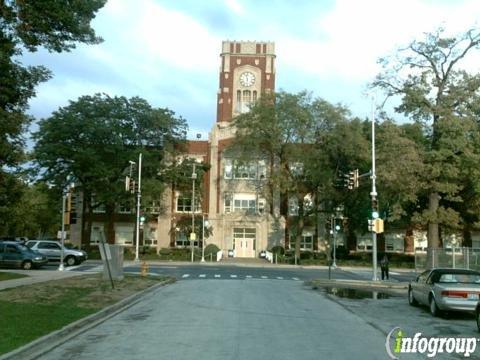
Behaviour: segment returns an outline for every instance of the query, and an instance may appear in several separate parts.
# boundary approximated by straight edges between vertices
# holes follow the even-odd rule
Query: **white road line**
[[[230,275],[231,278],[237,278],[237,275],[232,275],[234,274]]]
[[[251,275],[247,275],[246,277],[247,279],[251,279],[253,277]]]
[[[219,274],[215,274],[214,276],[215,278],[219,278],[222,276]]]
[[[400,273],[396,272],[391,272],[390,270],[389,274],[396,275],[402,275]]]
[[[205,278],[206,276],[206,274],[201,274],[200,273],[199,278]]]
[[[268,277],[266,276],[261,276],[262,279],[268,279]]]
[[[184,274],[183,273],[182,278],[186,278],[190,276],[189,274]]]
[[[277,275],[277,279],[282,280],[285,278],[278,276]]]
[[[297,277],[293,277],[292,279],[298,281],[299,279]]]

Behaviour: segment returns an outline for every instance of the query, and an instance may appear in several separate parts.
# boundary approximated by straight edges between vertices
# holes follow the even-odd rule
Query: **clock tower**
[[[217,123],[222,123],[229,122],[237,115],[248,111],[250,104],[254,102],[260,97],[262,93],[273,91],[275,87],[275,63],[274,42],[235,41],[222,41],[221,65],[220,69],[219,88],[217,98]]]

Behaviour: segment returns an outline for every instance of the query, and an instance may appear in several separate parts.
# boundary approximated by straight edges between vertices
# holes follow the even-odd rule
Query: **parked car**
[[[260,251],[259,256],[259,257],[263,259],[266,258],[266,252],[267,251],[264,250]]]
[[[408,290],[408,300],[410,305],[415,306],[419,304],[430,306],[430,313],[434,316],[438,316],[444,311],[467,311],[471,312],[475,311],[479,299],[480,289],[480,272],[472,270],[462,269],[443,269],[439,268],[426,271],[417,276],[415,280],[410,282]]]
[[[29,240],[26,244],[27,247],[42,254],[46,256],[49,261],[60,261],[61,257],[61,253],[62,247],[60,243],[56,241],[52,240]],[[86,252],[82,250],[71,249],[64,246],[63,251],[64,261],[66,265],[71,266],[81,263],[87,259],[88,257]]]
[[[4,237],[0,237],[0,241],[8,241],[17,242],[23,245],[29,239],[26,237],[20,237],[6,236],[2,236]]]
[[[475,315],[477,327],[479,332],[480,332],[480,300],[477,304],[476,308],[475,309]]]
[[[33,268],[37,268],[43,265],[47,264],[48,260],[45,255],[40,254],[17,242],[13,241],[0,241],[0,266],[9,267],[17,267],[21,268],[25,270],[29,270]]]

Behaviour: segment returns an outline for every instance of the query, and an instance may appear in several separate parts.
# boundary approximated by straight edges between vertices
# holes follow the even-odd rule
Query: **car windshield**
[[[22,251],[26,251],[30,252],[31,250],[31,249],[24,245],[17,245],[18,249]]]
[[[439,282],[444,283],[480,283],[480,275],[476,274],[467,274],[449,273],[445,273],[447,274],[442,274],[440,277]]]

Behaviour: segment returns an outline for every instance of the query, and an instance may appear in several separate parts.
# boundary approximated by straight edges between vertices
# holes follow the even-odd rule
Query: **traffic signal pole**
[[[371,112],[372,130],[372,170],[371,174],[372,184],[372,189],[370,194],[372,202],[372,218],[374,219],[378,218],[377,197],[376,187],[375,150],[375,97],[373,94],[372,99],[372,108]],[[377,268],[377,234],[373,228],[372,231],[372,250],[373,274],[372,281],[378,281]]]
[[[135,256],[135,261],[139,261],[139,249],[140,233],[139,229],[140,225],[140,215],[141,193],[141,181],[142,159],[142,153],[139,154],[138,171],[138,188],[136,192],[136,231],[135,237],[136,241]]]

